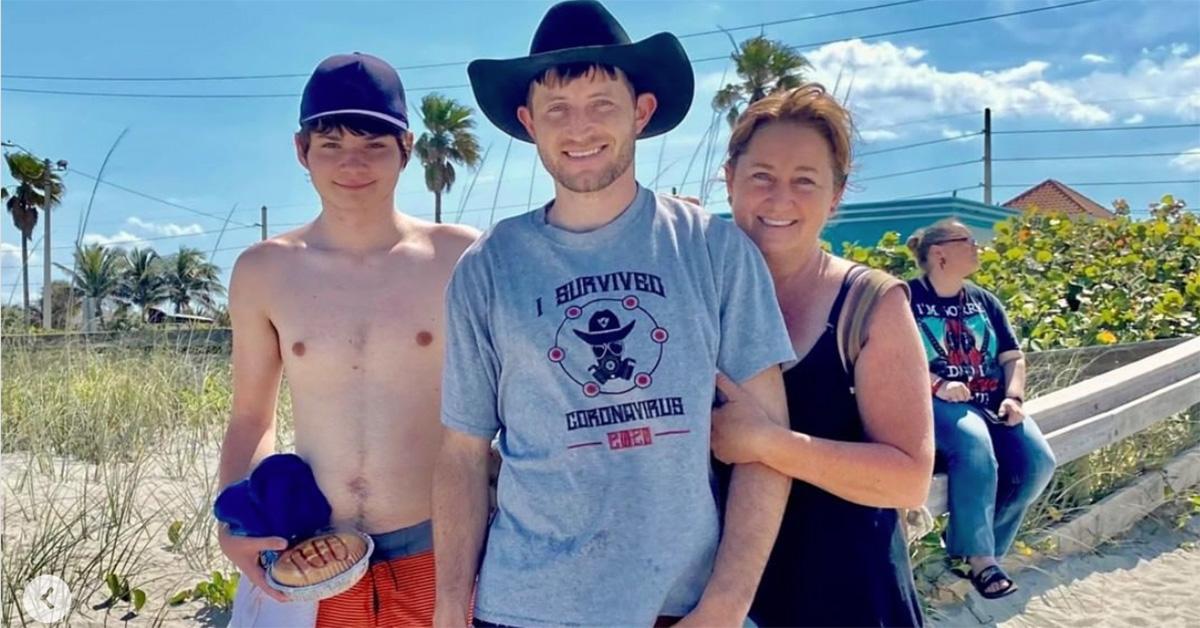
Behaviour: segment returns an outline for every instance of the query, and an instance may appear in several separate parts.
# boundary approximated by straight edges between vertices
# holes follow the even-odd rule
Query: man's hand
[[[936,397],[945,401],[957,403],[971,401],[973,394],[968,386],[961,382],[946,382],[937,390]]]
[[[1006,398],[1001,405],[998,413],[1004,420],[1005,425],[1010,426],[1015,426],[1021,423],[1027,417],[1024,412],[1022,403],[1018,400],[1011,398]]]
[[[714,453],[719,460],[728,464],[737,464],[757,462],[761,456],[757,445],[779,428],[767,415],[764,409],[736,383],[723,374],[718,373],[716,380],[717,387],[726,399],[725,403],[712,411],[712,425],[711,446]]]
[[[280,602],[288,602],[289,598],[266,583],[266,570],[260,566],[259,557],[261,552],[270,550],[281,551],[287,549],[287,541],[280,537],[242,537],[231,534],[226,526],[221,525],[218,535],[221,550],[245,576],[254,585],[270,597]]]

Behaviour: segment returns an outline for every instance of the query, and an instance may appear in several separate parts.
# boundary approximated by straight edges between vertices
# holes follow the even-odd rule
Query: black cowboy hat
[[[637,320],[632,321],[623,327],[618,328],[619,320],[611,310],[604,309],[596,312],[591,316],[588,322],[588,331],[572,330],[579,338],[591,345],[596,346],[623,340],[632,330]]]
[[[631,81],[636,93],[653,93],[657,99],[657,109],[639,137],[648,138],[668,132],[683,120],[693,100],[694,80],[692,68],[678,39],[670,33],[659,33],[634,44],[616,19],[599,3],[593,0],[570,0],[551,7],[540,23],[531,43],[529,56],[503,60],[480,59],[469,63],[468,72],[477,103],[488,118],[504,132],[519,140],[533,142],[517,117],[517,108],[526,105],[529,84],[549,68],[578,63],[601,64],[621,69]]]

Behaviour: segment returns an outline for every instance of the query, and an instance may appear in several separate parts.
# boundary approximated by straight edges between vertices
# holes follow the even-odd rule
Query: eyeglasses
[[[956,238],[952,238],[938,241],[931,243],[931,245],[939,245],[960,242],[968,242],[972,246],[978,246],[977,240],[973,237],[960,237]]]

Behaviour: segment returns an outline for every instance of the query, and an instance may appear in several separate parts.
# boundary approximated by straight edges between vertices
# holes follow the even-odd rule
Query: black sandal
[[[1019,588],[1015,582],[997,565],[992,565],[973,575],[969,578],[977,592],[986,599],[993,600],[1007,596],[1016,592]],[[1002,581],[1008,585],[994,591],[988,591],[992,586]]]
[[[947,556],[945,563],[946,569],[951,573],[961,578],[971,580],[971,568],[969,563],[964,557]]]

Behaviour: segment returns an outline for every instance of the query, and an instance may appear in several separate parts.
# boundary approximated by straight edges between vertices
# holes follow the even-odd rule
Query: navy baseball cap
[[[377,57],[356,52],[356,53],[331,56],[320,63],[305,86],[300,107],[300,124],[326,116],[350,114],[368,116],[389,122],[402,131],[409,130],[405,92],[398,73],[390,64]]]

